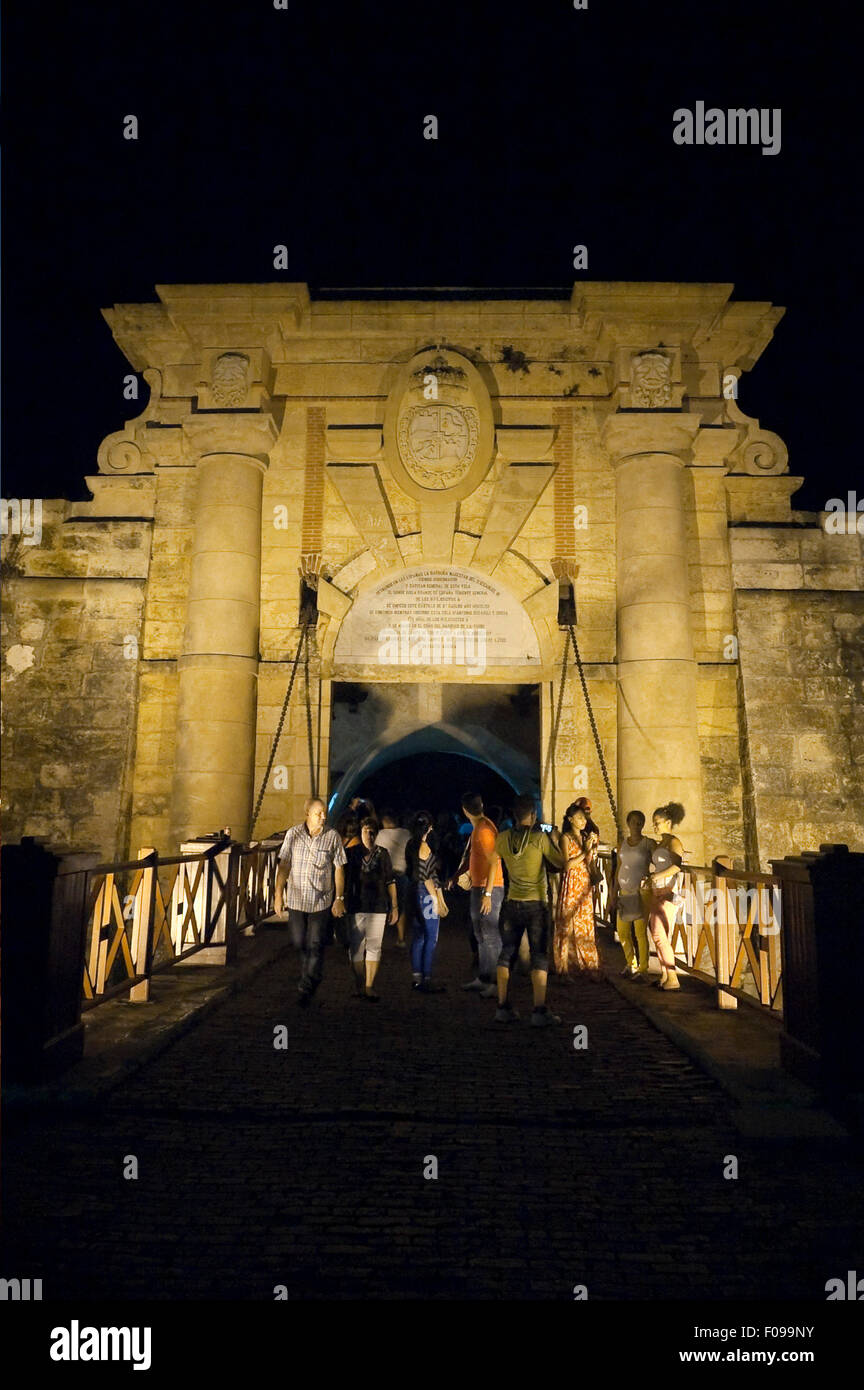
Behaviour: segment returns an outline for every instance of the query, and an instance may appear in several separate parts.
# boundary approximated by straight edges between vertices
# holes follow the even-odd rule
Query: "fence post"
[[[3,929],[2,998],[3,1030],[3,1072],[6,1080],[36,1082],[69,1067],[82,1058],[84,1047],[84,1027],[81,1020],[81,997],[86,935],[87,868],[99,863],[97,854],[58,856],[28,836],[18,844],[2,846]]]
[[[196,895],[195,915],[201,929],[208,933],[207,944],[186,958],[175,963],[179,966],[207,966],[230,964],[233,958],[237,935],[228,931],[230,918],[229,879],[230,841],[221,846],[210,838],[201,837],[181,844],[181,855],[200,855],[203,861],[201,877]],[[219,890],[216,880],[217,867],[226,891],[213,921],[213,901]],[[198,868],[191,865],[182,865],[181,870],[185,877],[187,899]]]
[[[232,841],[225,852],[219,856],[224,864],[225,903],[224,908],[224,928],[226,948],[225,955],[225,964],[231,964],[236,959],[238,935],[237,929],[238,911],[238,893],[241,845]]]
[[[860,1060],[864,1043],[864,1017],[861,1006],[858,964],[862,943],[861,903],[864,892],[864,853],[850,853],[845,845],[822,845],[819,852],[772,862],[773,872],[783,881],[782,903],[783,1033],[781,1037],[781,1058],[786,1068],[832,1097],[857,1097],[857,1106],[863,1105]]]
[[[731,973],[737,947],[737,913],[732,924],[729,920],[729,899],[726,881],[721,875],[714,874],[715,918],[715,944],[717,984],[717,1007],[722,1010],[736,1010],[739,1002],[735,996],[719,986],[731,984]]]
[[[808,866],[812,888],[818,983],[819,1020],[822,1086],[827,1095],[850,1097],[857,1093],[859,1108],[864,1102],[861,1058],[864,1051],[864,1013],[862,1009],[859,963],[864,936],[862,905],[864,901],[864,854],[850,852],[846,845],[821,845],[818,857]]]
[[[134,1003],[148,1002],[150,995],[150,980],[153,952],[153,928],[155,908],[155,887],[157,879],[157,853],[154,847],[145,847],[138,850],[138,859],[151,861],[142,867],[139,890],[135,897],[132,934],[131,952],[135,973],[146,977],[140,982],[129,990],[129,1002]]]
[[[811,1085],[818,1085],[820,1080],[820,1034],[817,968],[812,886],[808,862],[801,856],[788,856],[782,860],[771,860],[772,872],[781,880],[782,926],[780,935],[783,997],[783,1028],[780,1041],[781,1062],[784,1068]]]

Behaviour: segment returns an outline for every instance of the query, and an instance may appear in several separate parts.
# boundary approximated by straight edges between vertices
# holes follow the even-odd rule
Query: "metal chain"
[[[261,806],[281,735],[298,668],[300,655],[302,649],[308,633],[308,623],[304,623],[302,629],[292,667],[289,683],[283,704],[275,736],[273,741],[267,766],[259,791],[255,807],[250,834],[254,834],[255,827],[260,813]]]
[[[547,752],[543,775],[543,785],[548,785],[549,774],[554,768],[554,754],[557,747],[557,742],[563,706],[567,671],[568,649],[567,637],[565,636],[558,696],[557,709],[553,709],[553,726]]]
[[[317,780],[317,769],[315,764],[312,719],[310,685],[309,630],[309,624],[305,630],[305,653],[304,660],[305,694],[309,764],[311,787],[311,794],[317,797],[318,793]]]
[[[584,698],[591,728],[609,802],[612,810],[615,827],[619,830],[618,821],[618,813],[595,720],[573,625],[567,625],[573,647],[576,662],[580,678]]]

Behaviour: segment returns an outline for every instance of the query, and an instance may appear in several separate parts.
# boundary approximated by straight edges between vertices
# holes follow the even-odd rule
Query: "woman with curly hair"
[[[654,835],[659,841],[652,853],[650,868],[651,899],[648,924],[661,966],[661,973],[658,987],[665,990],[676,990],[680,988],[675,959],[670,940],[679,911],[684,901],[681,868],[684,852],[682,843],[672,831],[684,820],[685,810],[680,803],[670,802],[657,808],[653,814]]]

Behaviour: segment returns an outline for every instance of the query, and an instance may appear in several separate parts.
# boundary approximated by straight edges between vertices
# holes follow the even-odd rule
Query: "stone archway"
[[[460,727],[440,722],[409,730],[401,729],[386,731],[345,769],[330,808],[331,819],[337,818],[365,777],[390,763],[432,752],[452,753],[489,767],[513,787],[514,791],[525,791],[536,795],[540,793],[539,765],[527,755],[508,745],[487,730],[477,725]]]

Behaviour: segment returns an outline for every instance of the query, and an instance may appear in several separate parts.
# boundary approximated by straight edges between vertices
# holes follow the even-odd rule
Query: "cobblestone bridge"
[[[563,1017],[561,1029],[531,1030],[528,981],[517,977],[514,987],[523,1022],[507,1029],[492,1024],[494,1006],[458,989],[468,965],[464,936],[448,923],[438,955],[447,993],[423,998],[410,992],[410,964],[388,935],[379,980],[383,1000],[375,1006],[354,998],[343,954],[334,947],[327,954],[324,983],[310,1010],[295,1008],[296,957],[284,948],[234,993],[108,1094],[66,1105],[10,1107],[5,1126],[5,1271],[44,1279],[44,1297],[271,1300],[280,1284],[291,1298],[465,1298],[572,1299],[575,1285],[584,1285],[589,1299],[788,1298],[824,1301],[826,1281],[860,1265],[862,1219],[861,1166],[849,1141],[809,1138],[769,1144],[741,1133],[734,1098],[655,1026],[611,981],[550,986],[550,1002]],[[699,987],[687,980],[679,997],[657,996],[671,1016]],[[576,1024],[587,1026],[587,1048],[573,1048]],[[274,1048],[274,1028],[287,1026],[287,1047]],[[130,1154],[138,1160],[138,1179],[123,1178]],[[604,945],[610,978],[621,958]],[[736,1018],[714,1014],[718,1027],[736,1027]],[[738,1177],[725,1177],[730,1156],[737,1158]]]

